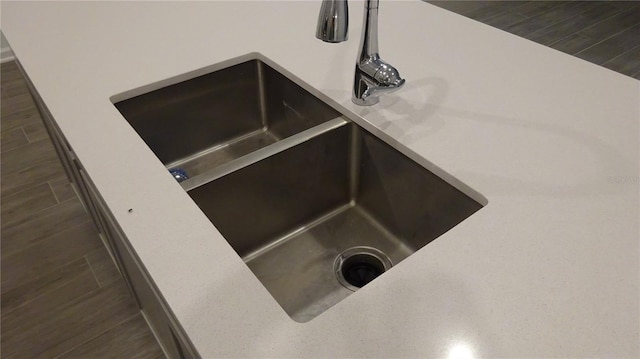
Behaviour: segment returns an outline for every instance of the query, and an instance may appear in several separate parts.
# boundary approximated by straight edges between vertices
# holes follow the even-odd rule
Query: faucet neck
[[[379,0],[366,0],[364,6],[364,12],[363,29],[361,37],[359,60],[361,63],[372,58],[379,58],[378,37],[378,10]]]

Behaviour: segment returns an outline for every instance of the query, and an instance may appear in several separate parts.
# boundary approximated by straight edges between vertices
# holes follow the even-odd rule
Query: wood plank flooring
[[[71,188],[15,63],[1,64],[0,168],[1,172],[1,282],[2,358],[160,358],[164,357],[103,246],[88,216]],[[636,78],[640,78],[640,2],[590,1],[431,1],[431,3]]]
[[[0,170],[1,270],[1,358],[165,358],[151,333],[102,243],[92,223],[68,181],[40,119],[23,79],[14,62],[1,64]]]
[[[446,0],[428,2],[486,24],[525,38],[640,80],[640,1],[460,1]]]

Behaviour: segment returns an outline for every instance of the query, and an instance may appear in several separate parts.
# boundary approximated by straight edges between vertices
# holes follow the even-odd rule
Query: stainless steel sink
[[[337,303],[374,278],[412,254],[478,210],[482,205],[363,129],[347,120],[338,119],[307,132],[307,140],[284,142],[252,158],[241,161],[198,182],[185,184],[189,194],[288,314],[296,321],[306,322]]]
[[[285,311],[297,322],[309,321],[393,267],[480,209],[482,204],[351,121],[276,70],[277,65],[254,58],[220,70],[186,75],[117,96],[116,107],[168,168],[181,167],[191,176],[180,184]]]
[[[220,70],[185,79],[181,77],[164,81],[153,86],[159,88],[113,103],[116,107],[161,161],[169,168],[181,168],[192,177],[246,154],[338,116],[336,111],[261,60],[253,59]],[[124,94],[118,97],[128,97]]]

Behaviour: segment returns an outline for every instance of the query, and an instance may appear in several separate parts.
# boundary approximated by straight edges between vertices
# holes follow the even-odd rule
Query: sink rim
[[[484,196],[401,143],[359,116],[336,103],[283,68],[259,53],[254,52],[156,82],[114,95],[109,99],[114,103],[196,78],[217,71],[223,71],[228,67],[255,60],[263,62],[285,77],[289,81],[307,91],[319,100],[339,113],[338,117],[315,126],[284,139],[244,155],[216,168],[204,172],[185,181],[180,184],[186,194],[190,191],[212,182],[228,174],[235,172],[307,141],[324,133],[346,125],[352,124],[379,140],[390,148],[397,151],[418,166],[436,176],[448,185],[457,190],[483,207],[487,205],[488,201]],[[222,239],[231,244],[226,236],[222,234]],[[210,219],[211,224],[215,227],[216,223]],[[274,297],[279,305],[284,308],[280,302]],[[457,222],[450,230],[461,223]],[[347,290],[354,291],[347,287],[343,287]],[[195,205],[199,204],[192,198]],[[465,216],[462,221],[469,217]]]

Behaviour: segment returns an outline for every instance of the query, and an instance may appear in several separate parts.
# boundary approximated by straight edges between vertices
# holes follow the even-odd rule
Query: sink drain
[[[335,260],[334,268],[338,281],[345,287],[354,291],[362,287],[392,267],[392,262],[384,253],[377,249],[370,247],[353,247],[341,253]]]

